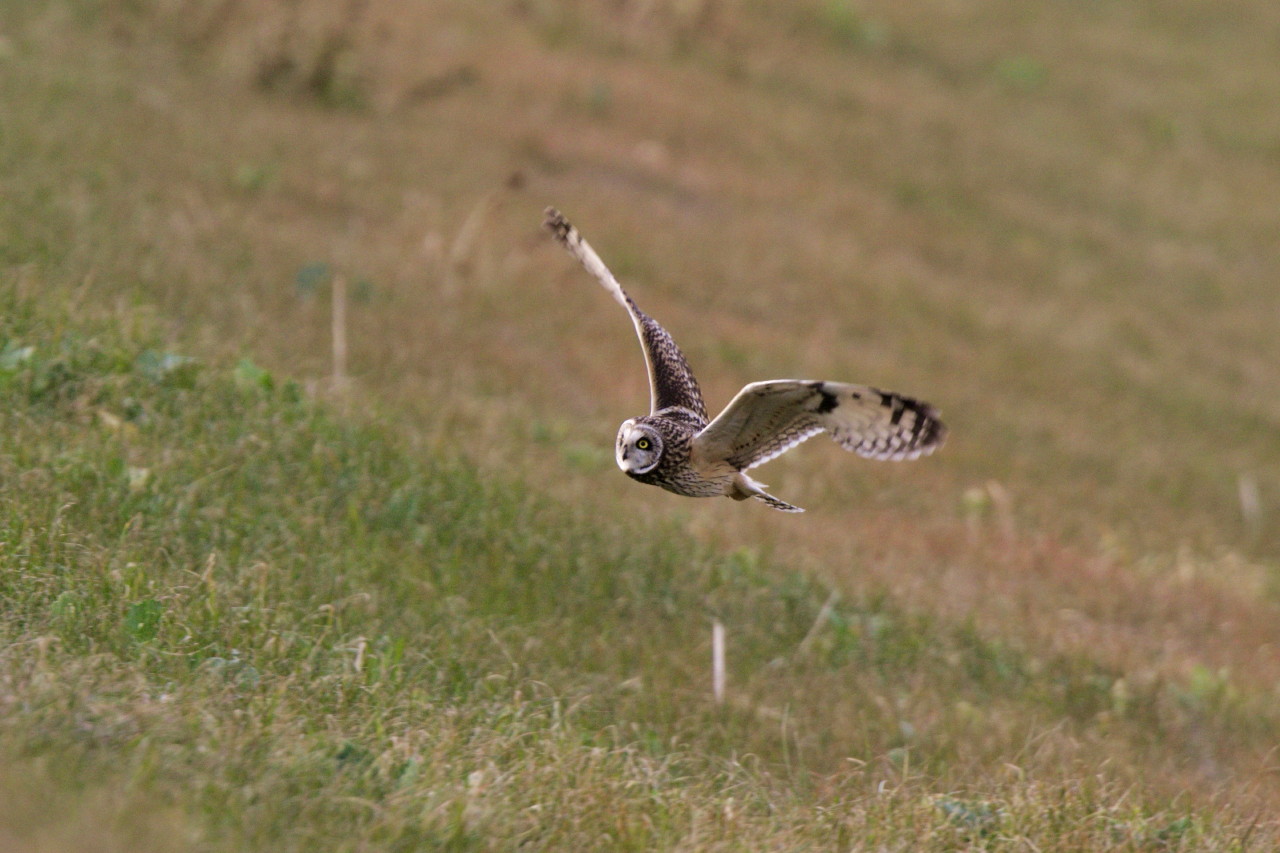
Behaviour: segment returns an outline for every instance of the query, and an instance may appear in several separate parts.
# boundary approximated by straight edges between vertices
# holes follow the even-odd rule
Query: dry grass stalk
[[[725,629],[723,623],[717,619],[712,622],[712,672],[713,694],[716,705],[720,705],[724,703],[726,680],[725,653]]]
[[[339,274],[334,277],[332,285],[332,319],[331,323],[332,335],[332,387],[339,392],[344,391],[348,383],[347,360],[348,356],[347,333],[347,301],[345,276]]]

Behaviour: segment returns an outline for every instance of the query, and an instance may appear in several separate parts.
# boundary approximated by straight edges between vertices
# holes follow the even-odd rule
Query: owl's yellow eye
[[[646,438],[640,438],[636,443],[636,447],[642,450],[646,450],[650,448],[651,444],[650,440]]]

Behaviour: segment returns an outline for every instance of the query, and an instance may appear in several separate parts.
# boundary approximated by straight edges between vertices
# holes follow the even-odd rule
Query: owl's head
[[[648,424],[637,423],[636,419],[630,419],[622,423],[618,434],[616,446],[616,460],[620,469],[629,474],[635,475],[647,473],[655,468],[660,462],[663,450],[663,442],[660,432]]]

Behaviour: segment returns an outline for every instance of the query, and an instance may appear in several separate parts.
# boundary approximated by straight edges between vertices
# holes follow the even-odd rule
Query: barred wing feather
[[[723,460],[742,471],[763,464],[820,432],[827,431],[840,446],[866,457],[883,460],[913,459],[932,452],[943,443],[947,429],[932,406],[908,397],[862,385],[806,380],[774,380],[748,384],[713,421],[694,438],[695,451],[704,459]]]

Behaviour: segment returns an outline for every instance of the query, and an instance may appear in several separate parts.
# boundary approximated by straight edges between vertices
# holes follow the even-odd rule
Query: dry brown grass
[[[705,544],[763,552],[856,600],[885,595],[901,609],[1005,643],[1036,660],[1081,659],[1111,674],[1116,705],[1150,696],[1150,716],[1071,725],[970,707],[917,683],[883,697],[887,717],[907,706],[919,730],[973,728],[953,767],[989,766],[1016,742],[1027,745],[1008,761],[1073,772],[1109,762],[1119,778],[1159,789],[1280,800],[1265,736],[1218,720],[1210,737],[1195,697],[1178,707],[1164,685],[1211,693],[1244,717],[1275,699],[1280,502],[1280,379],[1277,131],[1273,101],[1280,17],[1268,3],[1017,4],[623,3],[616,18],[587,3],[392,3],[299,5],[299,18],[234,1],[193,22],[178,5],[158,1],[150,12],[102,12],[117,46],[69,32],[57,3],[23,21],[45,61],[10,63],[33,87],[72,86],[71,103],[98,100],[95,120],[53,104],[18,103],[33,152],[78,140],[86,166],[68,176],[52,152],[13,174],[21,199],[55,193],[73,270],[89,279],[90,298],[140,298],[211,352],[242,353],[299,377],[325,377],[330,363],[325,265],[351,282],[351,365],[358,395],[401,430],[449,440],[492,471],[510,466],[557,498],[594,502],[602,514],[677,518]],[[615,424],[644,405],[644,376],[624,318],[537,230],[543,205],[560,205],[685,347],[715,408],[747,380],[792,375],[874,382],[936,401],[954,429],[941,455],[914,466],[871,466],[816,442],[761,473],[780,495],[811,510],[798,520],[727,502],[683,502],[617,477],[607,455]],[[795,715],[815,756],[829,734],[858,728],[849,704]],[[1242,472],[1258,480],[1264,513],[1253,529],[1241,516],[1236,487]],[[811,696],[837,696],[842,687],[817,672],[803,686]],[[965,498],[994,480],[1010,509]],[[776,709],[762,673],[752,701]]]

